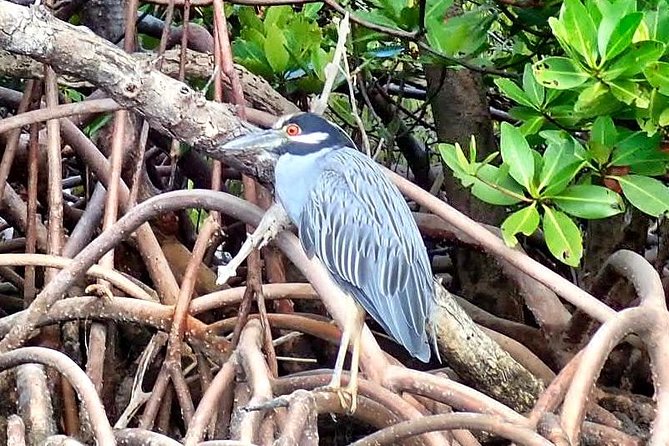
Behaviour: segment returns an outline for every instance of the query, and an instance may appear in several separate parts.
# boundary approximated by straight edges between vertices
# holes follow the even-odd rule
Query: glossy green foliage
[[[599,0],[583,3],[579,0],[564,0],[558,17],[550,17],[549,22],[552,32],[565,55],[545,57],[533,64],[533,70],[536,80],[547,88],[578,92],[578,100],[573,105],[574,116],[581,122],[599,115],[608,114],[615,116],[628,114],[633,112],[641,128],[650,133],[656,132],[669,121],[665,98],[669,93],[669,64],[661,60],[666,52],[666,26],[669,22],[669,5],[663,0],[645,10],[638,10],[635,0]]]
[[[240,32],[233,42],[233,52],[236,60],[251,71],[272,81],[283,90],[289,93],[297,89],[306,93],[317,93],[322,87],[325,75],[324,68],[332,57],[334,42],[326,36],[317,21],[319,12],[322,8],[322,3],[311,3],[306,5],[298,13],[289,6],[278,6],[267,8],[263,17],[258,15],[252,7],[243,6],[235,7],[234,13],[240,24]]]
[[[511,212],[502,225],[502,234],[507,244],[516,245],[518,234],[530,235],[539,228],[543,228],[547,246],[554,256],[568,265],[577,266],[582,256],[582,234],[574,218],[589,219],[605,218],[624,212],[625,206],[622,197],[611,189],[586,181],[588,171],[593,168],[593,151],[590,146],[597,147],[597,151],[606,163],[610,163],[610,157],[631,135],[619,140],[617,130],[610,119],[602,118],[596,121],[588,147],[584,147],[580,142],[564,131],[547,130],[540,133],[542,153],[532,148],[519,128],[506,123],[501,124],[500,153],[502,162],[497,167],[490,164],[497,158],[497,154],[477,162],[475,144],[471,144],[468,157],[459,145],[440,144],[439,149],[443,160],[465,187],[470,187],[473,195],[485,202],[498,205],[520,205],[519,209]]]

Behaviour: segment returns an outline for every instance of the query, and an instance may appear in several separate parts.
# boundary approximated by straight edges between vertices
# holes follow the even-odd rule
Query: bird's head
[[[345,132],[338,126],[319,115],[311,113],[299,113],[280,118],[272,129],[251,133],[225,143],[221,148],[226,151],[231,151],[235,150],[252,152],[256,153],[263,152],[279,157],[284,154],[303,155],[314,153],[323,150],[329,150],[347,146],[354,148],[354,144]]]

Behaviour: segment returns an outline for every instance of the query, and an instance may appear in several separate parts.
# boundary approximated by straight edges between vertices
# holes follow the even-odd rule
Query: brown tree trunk
[[[479,160],[496,151],[497,146],[482,78],[480,74],[466,69],[455,69],[437,66],[427,66],[425,70],[427,79],[428,91],[439,141],[449,143],[459,143],[467,153],[472,136],[475,138]],[[519,321],[523,319],[523,307],[515,289],[503,275],[498,265],[487,256],[481,253],[462,248],[457,250],[454,257],[456,286],[460,294],[469,299],[476,301],[477,305],[505,318]],[[487,204],[479,200],[466,190],[448,168],[444,167],[444,188],[449,204],[477,221],[493,225],[499,225],[504,217],[504,207]]]
[[[458,143],[466,150],[473,135],[475,138],[480,159],[497,150],[497,146],[483,83],[480,74],[464,69],[459,70],[437,66],[427,66],[425,70],[428,88],[428,97],[430,99],[439,141],[449,143]],[[475,198],[464,189],[449,169],[445,169],[445,182],[444,187],[451,205],[476,220],[487,224],[498,225],[503,217],[503,208],[486,204]]]

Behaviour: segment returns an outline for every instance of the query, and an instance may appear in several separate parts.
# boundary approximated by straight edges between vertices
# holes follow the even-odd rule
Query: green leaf
[[[237,11],[237,16],[239,20],[241,25],[245,28],[252,28],[262,33],[264,30],[263,22],[259,19],[253,8],[248,6],[242,6]]]
[[[455,176],[462,181],[465,187],[469,187],[474,180],[470,171],[470,164],[459,144],[452,145],[454,144],[439,143],[437,148],[443,160],[449,168],[453,171]]]
[[[546,95],[545,104],[550,105],[556,102],[559,102],[562,98],[563,94],[567,95],[571,92],[566,92],[558,90],[553,89],[549,89],[546,91]]]
[[[470,139],[469,150],[469,159],[470,165],[476,162],[477,157],[477,153],[476,140],[474,135],[472,135]]]
[[[551,141],[549,141],[543,155],[543,165],[539,177],[539,185],[537,189],[541,191],[548,185],[554,182],[554,179],[562,169],[578,160],[574,154],[572,139],[562,138]]]
[[[320,2],[316,2],[314,3],[309,3],[305,4],[302,8],[302,14],[306,17],[310,19],[314,20],[318,18],[318,13],[322,8],[324,3]]]
[[[534,160],[529,145],[520,131],[509,123],[504,122],[501,126],[501,140],[500,142],[502,158],[509,167],[509,172],[512,177],[527,190],[531,190],[534,173]]]
[[[618,166],[629,166],[632,173],[650,176],[662,175],[666,172],[667,164],[669,161],[669,153],[666,153],[660,149],[661,134],[657,133],[650,137],[643,131],[632,133],[617,143],[612,156],[611,165]]]
[[[657,217],[669,211],[669,188],[656,179],[645,176],[635,175],[627,175],[622,177],[614,177],[619,182],[625,196],[630,202],[633,205],[646,214]]]
[[[560,45],[569,57],[575,60],[579,58],[578,53],[569,45],[570,34],[564,26],[563,22],[554,17],[549,17],[548,22],[557,40]]]
[[[624,204],[621,197],[616,193],[609,189],[601,186],[593,185],[573,185],[563,191],[552,199],[562,211],[577,217],[587,219],[597,219],[609,217],[615,215],[624,211]]]
[[[352,116],[351,104],[349,98],[349,96],[341,93],[334,93],[330,95],[328,102],[329,106],[336,115],[341,117],[345,121],[347,125],[354,127],[357,126]]]
[[[645,95],[637,83],[627,80],[618,79],[613,81],[608,82],[611,92],[615,98],[628,105],[632,105],[633,103],[640,108],[647,108],[650,104],[650,98]]]
[[[453,0],[426,0],[425,21],[432,21],[442,23],[445,18],[446,13],[449,7],[453,4]]]
[[[356,14],[360,19],[366,20],[372,23],[390,28],[399,28],[397,22],[392,18],[385,14],[381,11],[377,10],[371,10],[369,11],[357,11]]]
[[[330,55],[326,51],[319,47],[311,52],[310,59],[311,64],[313,71],[319,79],[324,82],[325,80],[325,68],[327,64],[331,59]]]
[[[658,124],[663,127],[668,126],[669,124],[669,108],[665,108],[660,114],[658,118]]]
[[[233,52],[236,58],[236,60],[248,69],[253,73],[265,77],[271,77],[273,73],[272,69],[265,57],[265,53],[262,46],[261,46],[255,42],[250,41],[236,40],[233,44]]]
[[[496,205],[512,205],[520,202],[523,195],[523,188],[509,176],[509,171],[508,166],[504,165],[500,168],[490,165],[483,165],[478,170],[471,191],[474,196],[485,202]]]
[[[537,150],[531,149],[532,154],[534,162],[534,176],[531,183],[530,195],[534,198],[538,198],[538,191],[536,186],[539,180],[539,174],[543,168],[543,158],[541,153]]]
[[[508,216],[501,225],[502,236],[507,245],[513,247],[517,245],[518,241],[515,235],[521,233],[528,236],[535,232],[538,227],[540,220],[540,216],[536,208],[535,202],[530,205],[517,211]]]
[[[649,38],[657,41],[664,42],[669,41],[669,3],[665,0],[659,0],[656,11],[647,11],[644,20],[648,27]]]
[[[599,28],[602,20],[602,14],[597,4],[597,0],[584,0],[584,4],[588,13],[591,17],[596,28]]]
[[[633,37],[633,42],[637,42],[650,40],[650,36],[648,30],[648,28],[645,22],[641,22],[637,29],[636,29],[635,33]]]
[[[657,134],[651,137],[640,131],[631,133],[619,141],[616,145],[612,155],[610,163],[614,166],[628,166],[647,155],[645,155],[659,152],[659,147],[661,135]]]
[[[659,93],[657,89],[653,89],[651,92],[651,98],[647,116],[655,123],[658,123],[663,110],[669,107],[669,97],[663,95]]]
[[[497,78],[494,82],[504,95],[508,97],[517,103],[530,107],[534,106],[533,102],[530,99],[525,93],[517,84],[510,80],[505,78]]]
[[[622,17],[634,10],[626,11],[618,5],[615,7],[606,0],[597,0],[598,8],[601,12],[602,18],[598,26],[598,30],[597,41],[599,53],[602,58],[606,53],[606,49],[614,29],[619,23]],[[620,4],[624,2],[616,2]]]
[[[266,25],[266,38],[264,43],[265,57],[276,74],[282,75],[287,67],[290,56],[284,45],[285,43],[285,39],[282,32],[274,25]]]
[[[609,116],[601,116],[596,119],[591,128],[590,141],[592,143],[597,143],[607,147],[613,147],[618,137],[616,128],[612,118]]]
[[[523,106],[513,106],[509,111],[510,116],[515,119],[519,121],[526,121],[534,118],[538,116],[542,116],[543,115],[534,108]]]
[[[610,2],[607,0],[595,0],[603,18],[608,17],[614,19],[614,26],[618,19],[628,14],[636,11],[636,0],[614,0]]]
[[[538,134],[549,144],[562,145],[572,141],[571,137],[566,131],[562,130],[544,130]]]
[[[669,63],[665,62],[654,62],[647,65],[643,71],[645,76],[651,85],[659,90],[661,94],[669,95]]]
[[[579,111],[590,109],[609,92],[608,86],[598,81],[584,89],[579,95],[575,105],[574,106],[574,110]]]
[[[263,22],[266,30],[269,27],[274,26],[280,29],[286,24],[288,20],[293,14],[293,10],[291,6],[285,5],[280,6],[274,6],[267,8]]]
[[[581,119],[575,124],[571,126],[573,127],[579,123],[584,120],[589,120],[601,115],[614,115],[623,110],[629,110],[626,106],[617,99],[609,90],[609,91],[595,101],[584,108],[579,109],[576,115]]]
[[[69,101],[74,102],[80,102],[85,100],[86,99],[84,94],[79,91],[72,88],[66,87],[61,89],[63,94]]]
[[[657,41],[643,41],[634,43],[619,57],[613,61],[606,67],[602,73],[602,80],[609,81],[621,76],[630,77],[642,72],[646,65],[659,59],[663,54],[665,50],[665,44]]]
[[[428,21],[426,25],[427,29],[427,39],[429,44],[438,51],[443,53],[448,56],[466,56],[477,52],[483,48],[487,41],[488,31],[494,20],[492,16],[484,14],[483,10],[473,10],[454,17],[450,17],[443,21],[435,23]]]
[[[538,132],[548,120],[542,115],[537,115],[524,121],[522,125],[518,128],[524,136],[532,135]]]
[[[533,68],[535,79],[545,87],[563,90],[578,87],[590,79],[590,75],[579,68],[573,63],[571,59],[563,57],[548,57],[534,64]]]
[[[648,176],[655,176],[664,175],[667,171],[667,165],[669,162],[669,154],[658,150],[655,151],[643,153],[629,165],[631,173]]]
[[[628,48],[632,42],[632,39],[644,15],[638,11],[625,16],[617,23],[610,36],[604,53],[600,50],[603,58],[602,61],[611,60]]]
[[[587,163],[584,161],[575,161],[560,169],[551,179],[542,195],[543,196],[551,196],[556,195],[563,191],[567,186],[576,176]]]
[[[523,89],[532,104],[536,105],[538,109],[543,103],[545,98],[545,91],[544,87],[535,80],[532,70],[531,64],[526,64],[524,68],[523,76],[522,80],[523,84]]]
[[[300,68],[306,72],[311,71],[309,65],[310,53],[320,49],[320,42],[323,37],[318,27],[300,15],[295,15],[286,27],[282,30],[285,41],[283,46],[288,52],[292,59]]]
[[[571,218],[562,212],[555,210],[548,206],[542,205],[544,211],[543,220],[543,228],[545,240],[550,251],[557,259],[566,264],[574,267],[578,266],[583,253],[582,236],[578,227]]]
[[[376,0],[379,5],[382,9],[383,14],[391,18],[395,19],[399,18],[405,5],[406,5],[406,1],[388,0]]]
[[[402,8],[398,17],[397,22],[400,26],[402,28],[406,30],[412,30],[417,28],[419,19],[419,8],[411,6]]]
[[[590,150],[596,160],[601,164],[603,164],[608,161],[610,154],[617,139],[617,132],[615,126],[611,117],[607,115],[598,117],[593,124],[591,131],[589,145]]]
[[[555,106],[550,107],[546,112],[547,114],[562,125],[567,127],[571,127],[577,124],[581,119],[580,115],[576,113],[573,109],[573,102],[572,104]]]
[[[588,65],[592,67],[596,67],[597,54],[595,46],[597,39],[597,32],[593,20],[584,5],[578,0],[564,0],[560,14],[560,20],[563,24],[565,29],[569,31],[567,43],[582,56]]]
[[[659,129],[655,122],[649,118],[647,109],[635,109],[634,112],[636,119],[637,124],[641,130],[649,134],[655,134]]]
[[[242,38],[237,41],[244,41],[255,44],[262,49],[264,45],[265,39],[264,31],[264,27],[260,30],[253,27],[244,28],[240,33],[240,38]],[[262,59],[265,59],[264,54]]]

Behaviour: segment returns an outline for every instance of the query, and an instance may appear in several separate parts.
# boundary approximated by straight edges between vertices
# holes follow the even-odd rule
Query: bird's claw
[[[347,415],[353,415],[357,408],[357,391],[348,387],[343,387],[336,385],[328,385],[316,388],[315,391],[325,392],[336,393],[342,407],[345,411]]]

